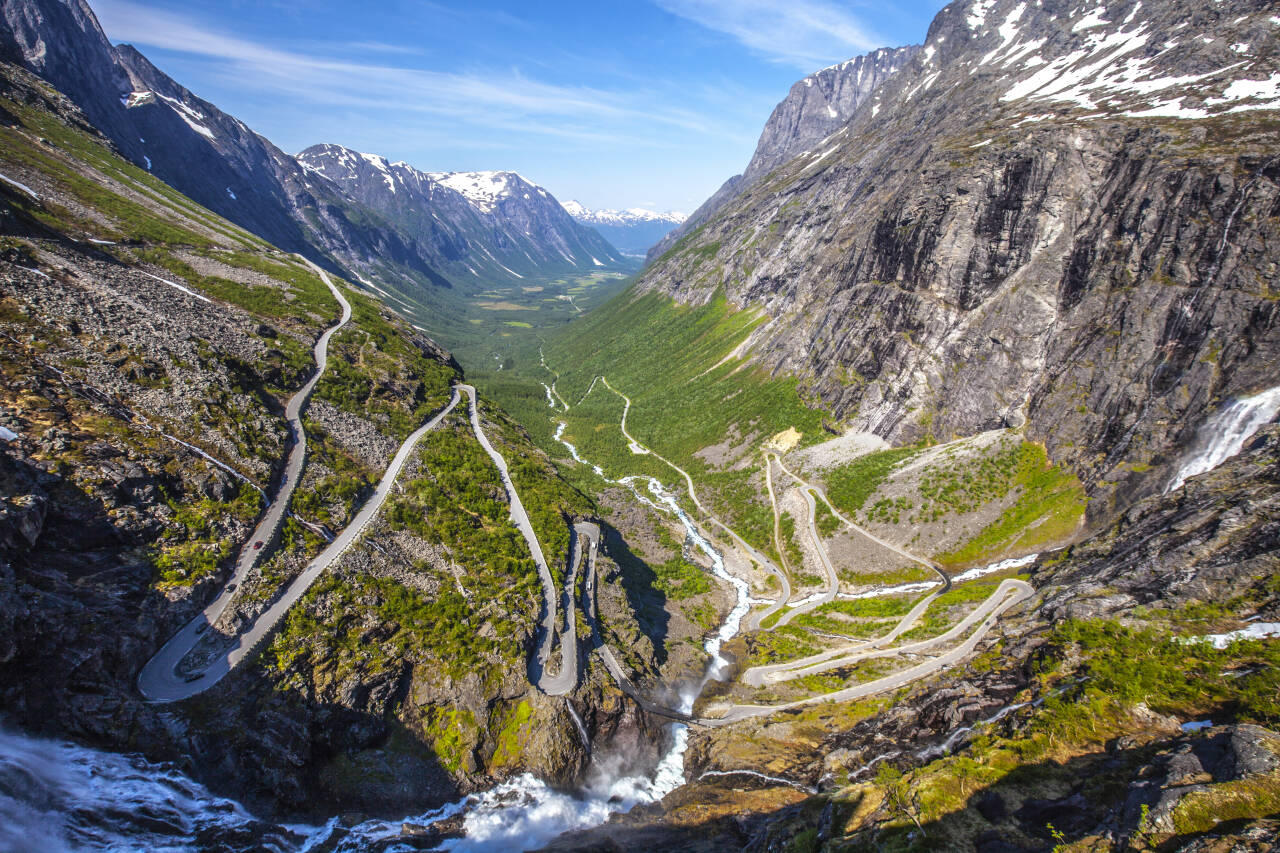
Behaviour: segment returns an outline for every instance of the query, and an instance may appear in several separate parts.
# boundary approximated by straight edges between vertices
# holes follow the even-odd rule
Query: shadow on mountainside
[[[1064,760],[1049,758],[1018,766],[1005,773],[959,756],[948,760],[948,782],[919,791],[900,781],[898,796],[885,796],[895,783],[867,783],[839,792],[798,799],[795,791],[743,776],[722,777],[681,788],[659,806],[638,808],[594,829],[568,834],[543,849],[550,851],[759,851],[973,851],[977,853],[1028,853],[1053,850],[1175,850],[1200,837],[1273,839],[1280,823],[1266,791],[1280,787],[1280,760],[1270,751],[1280,736],[1256,726],[1240,724],[1148,741],[1141,731]],[[1209,786],[1227,783],[1238,789],[1243,778],[1251,779],[1253,802],[1238,793],[1228,799]],[[1233,847],[1228,843],[1196,849],[1270,849],[1250,846]],[[924,820],[922,806],[942,816]]]
[[[658,578],[649,565],[633,552],[618,531],[606,523],[601,523],[602,538],[601,551],[616,563],[621,574],[621,584],[632,612],[636,614],[641,629],[653,642],[655,666],[662,666],[667,661],[666,640],[670,627],[670,616],[666,608],[667,598],[657,587]]]
[[[171,761],[218,793],[240,799],[261,815],[328,815],[339,809],[402,816],[457,797],[457,787],[429,748],[394,718],[408,685],[407,672],[390,673],[383,683],[356,685],[347,705],[319,701],[301,689],[280,690],[257,665],[238,670],[212,690],[179,704],[146,703],[135,688],[137,672],[175,629],[189,618],[218,584],[179,591],[172,599],[155,591],[152,552],[165,533],[151,512],[163,493],[181,494],[181,486],[162,472],[177,456],[135,461],[103,441],[81,441],[51,402],[49,418],[69,428],[52,427],[37,444],[62,445],[80,459],[74,480],[55,465],[24,458],[15,447],[0,445],[0,704],[9,722],[31,733],[74,740],[98,748],[141,752],[152,761]],[[207,478],[210,489],[233,487],[215,470]]]

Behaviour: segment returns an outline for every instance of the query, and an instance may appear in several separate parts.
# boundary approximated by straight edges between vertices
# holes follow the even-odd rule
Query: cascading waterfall
[[[591,750],[591,741],[584,724],[581,718],[571,703],[566,700],[566,708],[575,726],[585,750],[590,754]]]
[[[1209,471],[1240,452],[1244,444],[1259,428],[1273,420],[1280,411],[1280,385],[1253,396],[1236,400],[1211,417],[1200,429],[1193,449],[1165,490],[1168,494],[1183,485],[1187,479]]]
[[[471,853],[539,848],[565,832],[593,827],[639,804],[656,802],[685,783],[684,763],[689,731],[683,722],[668,725],[670,745],[650,774],[638,775],[598,767],[595,777],[579,792],[558,791],[530,773],[515,777],[489,790],[400,820],[370,820],[348,828],[336,817],[321,826],[281,825],[258,820],[239,804],[218,796],[172,768],[130,756],[41,740],[0,730],[0,850],[77,851],[87,849],[146,849],[150,851],[259,850],[300,853],[322,848],[337,853],[397,849],[406,827],[420,827],[428,833],[433,824],[461,815],[463,837],[441,838],[440,849]],[[597,464],[590,466],[602,478],[628,487],[638,499],[657,510],[672,512],[684,527],[688,541],[711,560],[711,572],[737,589],[737,602],[718,631],[703,644],[710,661],[702,679],[679,694],[679,710],[689,713],[706,683],[723,675],[728,663],[721,653],[722,645],[736,634],[750,606],[748,583],[729,574],[719,553],[663,484],[654,478],[633,476],[611,481]],[[560,423],[555,436],[581,464],[589,464],[563,436],[565,425]],[[567,706],[586,744],[585,728],[571,706]]]
[[[218,797],[174,769],[133,756],[105,752],[34,738],[0,729],[0,850],[37,850],[47,853],[86,850],[190,851],[196,849],[294,851],[303,849],[310,832],[259,821],[234,801]]]

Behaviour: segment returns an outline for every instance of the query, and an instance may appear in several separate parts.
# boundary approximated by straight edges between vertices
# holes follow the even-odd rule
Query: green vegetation
[[[340,409],[370,420],[385,434],[400,442],[447,404],[452,394],[451,384],[457,376],[455,368],[433,357],[411,342],[411,333],[374,300],[363,294],[347,289],[344,294],[352,306],[352,323],[331,339],[328,368],[316,387],[315,395]]]
[[[802,628],[808,628],[853,638],[869,638],[888,631],[896,622],[894,620],[862,621],[852,622],[834,618],[820,608],[814,610],[794,617],[790,624]]]
[[[793,572],[799,572],[803,566],[803,553],[795,538],[796,528],[796,520],[789,512],[780,512],[778,531],[782,550],[790,567]],[[821,577],[817,580],[821,584]]]
[[[1017,460],[1010,476],[1010,488],[1018,488],[1020,493],[1016,501],[994,522],[978,533],[973,539],[956,549],[936,556],[940,563],[950,566],[987,562],[1005,553],[1016,551],[1028,551],[1040,545],[1063,541],[1078,528],[1087,506],[1087,500],[1082,486],[1072,472],[1050,464],[1043,446],[1024,442],[1017,449]]]
[[[1075,673],[1085,679],[1076,690],[1047,701],[1045,729],[1062,730],[1074,736],[1088,735],[1100,722],[1114,719],[1117,709],[1143,703],[1160,712],[1188,717],[1207,714],[1266,725],[1280,723],[1280,642],[1244,639],[1220,651],[1207,642],[1183,642],[1159,622],[1135,628],[1112,620],[1068,621],[1057,628],[1051,637],[1056,661],[1081,660]]]
[[[355,507],[373,488],[373,474],[341,448],[322,426],[311,420],[303,419],[308,442],[308,465],[320,464],[332,472],[320,478],[309,488],[299,488],[293,496],[291,508],[308,521],[330,524],[335,522],[331,509],[336,502],[343,508],[340,517],[344,521],[351,518]]]
[[[469,736],[475,733],[475,717],[470,711],[453,708],[431,707],[425,717],[425,734],[441,765],[451,773],[456,773],[463,768],[467,757]]]
[[[846,568],[838,568],[837,573],[840,580],[851,585],[878,585],[887,586],[920,582],[937,579],[936,573],[918,564],[913,563],[909,566],[897,569],[878,571],[857,571]]]
[[[1245,820],[1280,814],[1280,779],[1268,777],[1237,780],[1211,786],[1206,790],[1194,791],[1181,800],[1174,809],[1172,816],[1176,832],[1183,835],[1207,832],[1222,823],[1235,820]]]
[[[497,728],[497,732],[494,738],[496,746],[489,762],[490,768],[506,767],[517,765],[522,757],[524,740],[528,735],[526,730],[532,717],[533,707],[527,700],[522,700],[501,718]]]
[[[877,618],[900,617],[908,613],[915,604],[915,600],[902,596],[884,596],[871,598],[832,601],[815,609],[814,613],[837,613],[856,618]]]
[[[822,649],[814,644],[808,632],[797,626],[789,624],[772,631],[759,633],[750,638],[748,642],[749,655],[748,664],[752,666],[761,665],[805,657],[816,653]]]
[[[1114,802],[1132,783],[1134,769],[1159,747],[1116,748],[1116,738],[1130,734],[1149,734],[1147,711],[1132,713],[1139,706],[1182,719],[1210,716],[1218,724],[1250,722],[1273,728],[1280,720],[1280,642],[1245,640],[1220,650],[1208,643],[1188,641],[1173,628],[1194,621],[1193,607],[1175,613],[1151,611],[1138,626],[1113,620],[1069,621],[1055,628],[1040,664],[1041,690],[1057,685],[1041,705],[1019,712],[1026,717],[1007,736],[981,732],[964,750],[904,774],[886,763],[879,768],[873,786],[884,799],[889,820],[876,829],[876,844],[881,850],[950,849],[966,838],[972,823],[958,814],[970,808],[984,789],[1004,790],[1007,796],[1027,796],[1028,770],[1034,767],[1034,783],[1042,789],[1079,790],[1093,802]],[[1174,830],[1180,836],[1204,832],[1224,822],[1270,816],[1280,809],[1280,782],[1267,776],[1198,786],[1173,809]],[[1171,836],[1155,833],[1145,812],[1138,822],[1138,839],[1145,849],[1161,848]],[[1070,839],[1048,826],[1046,834],[1064,846]],[[920,837],[931,842],[920,848]]]
[[[754,467],[739,470],[706,471],[697,479],[701,488],[700,495],[716,514],[746,541],[768,556],[776,563],[781,563],[773,535],[773,515],[760,483],[760,471]]]
[[[59,158],[32,145],[28,139],[15,129],[0,126],[0,162],[14,163],[36,170],[59,185],[62,190],[86,207],[106,215],[115,225],[105,229],[105,236],[117,241],[135,241],[157,244],[207,247],[213,245],[208,238],[180,225],[175,225],[161,214],[152,211],[142,204],[108,188],[107,182],[88,179]],[[58,230],[70,227],[91,233],[104,233],[103,226],[82,218],[49,199],[39,203],[27,200],[24,196],[15,196],[17,206],[30,216]],[[23,112],[11,101],[0,97],[0,109]],[[34,123],[38,126],[56,124],[51,121]]]
[[[481,407],[482,418],[497,427],[496,435],[491,429],[488,433],[495,446],[507,461],[509,474],[524,506],[552,573],[558,583],[562,581],[563,571],[568,563],[572,519],[592,514],[595,509],[594,503],[581,491],[568,482],[547,459],[533,451],[528,435],[513,421],[492,407]]]
[[[215,542],[190,541],[162,547],[153,561],[158,577],[158,587],[172,587],[192,585],[214,573],[219,565],[231,555],[231,542],[226,540]]]
[[[821,537],[831,537],[843,525],[840,521],[823,502],[815,496],[815,525]]]
[[[829,499],[841,512],[852,518],[860,512],[866,502],[879,486],[897,466],[919,453],[920,447],[905,447],[874,452],[857,458],[849,464],[835,468],[825,474],[826,490]]]
[[[288,675],[285,686],[315,685],[318,679],[339,681],[359,671],[365,677],[383,674],[407,662],[429,666],[434,670],[459,679],[474,671],[492,671],[492,660],[517,660],[524,654],[513,624],[487,638],[477,628],[487,614],[478,611],[448,582],[442,582],[432,596],[394,580],[366,575],[325,575],[312,586],[299,605],[290,610],[269,649],[268,660],[273,668]],[[415,567],[420,574],[431,571],[423,564]]]
[[[986,600],[999,584],[999,580],[975,580],[955,586],[947,592],[940,594],[930,605],[913,628],[901,635],[903,641],[912,641],[930,638],[943,634],[963,618],[972,608],[968,606]]]
[[[679,556],[663,563],[651,565],[656,578],[653,586],[664,594],[667,599],[679,601],[705,594],[711,590],[711,583],[705,571]]]
[[[508,506],[497,469],[471,433],[468,423],[456,411],[423,439],[420,446],[421,476],[404,484],[403,492],[388,501],[384,514],[392,530],[407,529],[428,542],[442,545],[466,574],[467,591],[477,600],[490,606],[503,605],[506,612],[528,614],[529,604],[540,596],[536,568],[524,538],[510,520]]]
[[[713,510],[738,530],[739,511],[750,505],[753,514],[759,499],[748,493],[750,473],[719,475],[693,452],[726,439],[733,433],[764,437],[794,426],[812,441],[822,435],[823,414],[803,404],[794,379],[774,379],[757,370],[735,371],[739,362],[719,363],[764,319],[754,311],[735,311],[721,295],[703,307],[682,306],[657,293],[636,297],[630,291],[566,327],[543,346],[548,364],[562,374],[557,385],[562,396],[575,406],[569,413],[551,412],[539,382],[551,380],[532,346],[513,355],[510,363],[524,382],[506,377],[476,378],[502,405],[527,424],[540,423],[546,426],[529,428],[533,438],[558,457],[565,451],[551,442],[552,418],[567,422],[566,439],[576,443],[584,457],[601,466],[613,477],[631,473],[658,477],[675,491],[682,483],[673,471],[654,458],[632,454],[618,431],[623,401],[597,384],[591,395],[579,403],[597,375],[607,375],[612,386],[634,399],[627,425],[638,440],[690,471]],[[772,537],[772,520],[766,506],[762,525],[745,524],[744,538],[763,549]]]
[[[569,328],[546,345],[547,361],[564,372],[560,389],[567,398],[583,393],[597,372],[607,375],[614,387],[632,397],[634,405],[628,424],[638,439],[694,472],[707,466],[693,463],[692,452],[725,439],[729,426],[768,437],[793,425],[808,437],[821,434],[822,413],[805,406],[798,397],[795,380],[772,379],[758,371],[735,372],[736,362],[714,367],[764,319],[755,311],[734,311],[721,293],[704,307],[682,306],[656,293],[635,298],[628,292]]]
[[[246,484],[241,484],[235,498],[221,502],[206,498],[187,504],[180,504],[170,498],[166,502],[174,514],[174,520],[185,528],[186,536],[181,542],[163,545],[153,557],[157,585],[163,587],[189,586],[213,574],[221,563],[231,555],[234,545],[225,528],[226,520],[235,519],[243,523],[252,523],[261,508],[261,498],[258,492]]]

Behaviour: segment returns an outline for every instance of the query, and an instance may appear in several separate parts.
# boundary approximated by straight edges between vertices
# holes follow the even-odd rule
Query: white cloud
[[[746,46],[774,61],[792,64],[805,71],[850,58],[885,44],[846,9],[825,0],[684,0],[653,0],[656,4],[667,11],[733,37]]]
[[[403,113],[425,113],[452,120],[575,138],[609,142],[609,132],[601,133],[601,124],[646,122],[700,132],[710,132],[705,119],[693,112],[654,103],[642,93],[610,92],[583,86],[563,86],[536,81],[513,69],[490,73],[459,73],[343,59],[312,52],[279,49],[223,32],[193,19],[156,10],[130,0],[97,0],[93,7],[110,39],[213,59],[221,63],[218,73],[225,79],[258,91],[266,89],[314,105],[352,109],[394,110]],[[574,126],[574,122],[591,125],[592,129]]]

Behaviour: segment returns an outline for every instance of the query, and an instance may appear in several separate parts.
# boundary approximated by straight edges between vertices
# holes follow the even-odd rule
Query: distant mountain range
[[[438,265],[447,270],[454,281],[485,282],[542,274],[617,268],[627,264],[616,249],[591,228],[577,224],[548,191],[509,171],[428,173],[378,155],[361,153],[331,143],[306,148],[295,159],[307,173],[333,184],[346,196],[383,219],[400,233],[413,234],[440,250]]]
[[[564,208],[574,220],[581,224],[593,227],[622,252],[635,255],[643,255],[656,243],[687,219],[687,214],[676,212],[661,213],[641,208],[629,208],[625,210],[591,210],[574,200],[563,203]]]
[[[361,155],[336,146],[315,146],[296,158],[172,80],[130,45],[112,46],[85,0],[3,0],[1,4],[0,55],[26,66],[68,96],[124,156],[208,208],[283,249],[298,252],[352,279],[375,284],[427,309],[447,311],[457,294],[493,284],[509,285],[529,276],[635,268],[598,234],[567,215],[549,192],[509,172],[425,173],[375,155]]]

